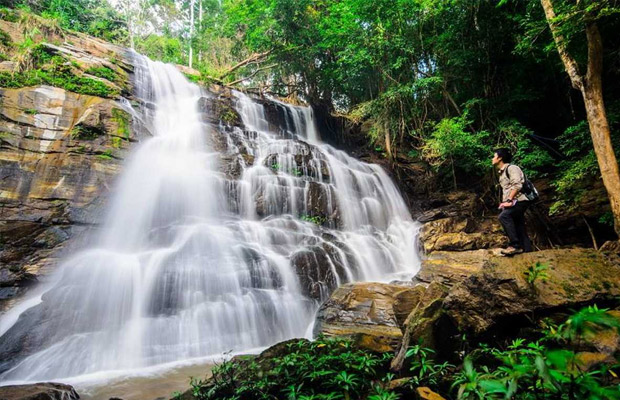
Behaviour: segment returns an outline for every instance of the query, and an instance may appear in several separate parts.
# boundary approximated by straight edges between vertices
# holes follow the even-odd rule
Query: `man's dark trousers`
[[[525,212],[529,206],[529,201],[518,201],[514,206],[505,209],[499,214],[499,219],[510,241],[510,246],[517,248],[523,249],[524,252],[531,252],[532,248],[531,243],[526,231],[525,224]]]

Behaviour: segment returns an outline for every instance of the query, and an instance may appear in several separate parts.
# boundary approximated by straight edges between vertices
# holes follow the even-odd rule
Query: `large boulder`
[[[435,251],[458,251],[493,248],[502,246],[506,241],[505,237],[502,232],[502,229],[496,218],[487,218],[475,220],[467,217],[447,217],[428,222],[423,225],[420,234],[420,239],[425,253],[429,254]]]
[[[429,283],[436,281],[448,286],[452,286],[466,279],[473,274],[482,270],[483,267],[494,254],[492,250],[477,250],[473,251],[454,252],[442,251],[432,253],[422,260],[420,269],[414,280],[418,282]]]
[[[467,331],[478,335],[502,324],[517,323],[522,320],[561,309],[566,310],[577,308],[585,304],[613,301],[620,293],[620,266],[612,262],[597,251],[586,249],[564,249],[560,250],[548,250],[524,254],[510,258],[506,257],[490,256],[481,269],[459,284],[454,286],[444,301],[443,308],[445,313],[460,331]],[[529,270],[538,264],[546,267],[537,277]]]
[[[73,387],[69,385],[58,383],[36,383],[34,384],[20,385],[4,386],[0,387],[0,400],[78,400],[80,397]]]
[[[429,291],[424,285],[410,286],[380,283],[351,283],[338,288],[326,302],[319,309],[314,329],[315,333],[327,336],[340,336],[353,337],[362,346],[374,351],[391,351],[397,348],[403,335],[402,327],[411,310],[425,306],[438,291],[434,289]]]

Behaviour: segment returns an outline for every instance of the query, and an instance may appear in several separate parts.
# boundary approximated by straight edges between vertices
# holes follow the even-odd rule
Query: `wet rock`
[[[35,383],[37,384],[20,385],[4,386],[0,387],[0,399],[5,400],[78,400],[80,397],[73,387],[69,385],[58,383]]]
[[[337,287],[338,278],[337,277],[338,273],[334,264],[325,251],[320,246],[312,246],[312,247],[298,251],[291,256],[290,261],[299,278],[301,291],[304,295],[318,301],[322,301],[326,299],[331,292]]]
[[[198,106],[201,111],[202,121],[215,125],[223,124],[232,127],[241,127],[243,124],[240,116],[235,107],[236,98],[232,94],[230,91],[219,88],[213,87],[211,91],[213,96],[203,97],[199,100]]]
[[[317,221],[320,225],[324,225],[332,227],[338,227],[340,223],[340,213],[338,207],[338,202],[332,190],[330,185],[314,182],[309,182],[307,185],[306,196],[306,211],[309,216],[320,217]]]
[[[409,313],[408,307],[413,307],[421,297],[426,289],[422,286],[410,287],[378,283],[353,283],[339,287],[321,307],[318,311],[314,329],[315,334],[322,334],[328,336],[343,336],[354,337],[358,344],[373,351],[390,351],[397,348],[402,337],[401,323],[404,315]]]

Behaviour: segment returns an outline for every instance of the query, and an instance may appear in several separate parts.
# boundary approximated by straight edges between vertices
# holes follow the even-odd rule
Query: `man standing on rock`
[[[499,182],[502,189],[502,200],[498,208],[502,210],[499,216],[499,220],[503,226],[504,230],[510,241],[509,247],[500,252],[505,255],[512,255],[532,251],[531,243],[526,231],[525,224],[525,212],[529,205],[528,198],[521,191],[525,181],[525,177],[522,171],[518,166],[510,164],[512,160],[512,154],[508,149],[504,148],[496,149],[492,161],[493,166],[497,167],[499,172]]]

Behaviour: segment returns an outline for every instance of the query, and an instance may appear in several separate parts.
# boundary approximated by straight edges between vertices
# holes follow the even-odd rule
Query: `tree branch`
[[[229,86],[233,86],[244,81],[249,79],[253,77],[260,72],[269,69],[276,67],[279,64],[271,64],[257,69],[249,75],[245,77],[236,80],[232,82],[227,84]]]
[[[220,80],[232,73],[238,69],[251,63],[257,62],[257,61],[261,60],[271,54],[273,50],[271,50],[261,53],[256,53],[242,61],[233,66],[219,76]]]

